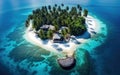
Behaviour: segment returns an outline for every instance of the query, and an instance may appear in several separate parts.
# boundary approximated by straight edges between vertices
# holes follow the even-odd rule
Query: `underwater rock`
[[[74,57],[66,57],[64,58],[59,58],[58,61],[59,64],[63,69],[68,70],[72,69],[75,65],[76,63],[76,61]]]
[[[14,48],[13,48],[12,52],[11,50],[8,56],[14,60],[16,62],[20,62],[26,59],[29,61],[34,62],[32,61],[36,62],[39,62],[44,60],[45,58],[41,55],[47,56],[51,53],[48,51],[46,51],[36,47],[37,48],[30,46],[32,47],[28,47],[26,44],[22,44],[18,46]]]

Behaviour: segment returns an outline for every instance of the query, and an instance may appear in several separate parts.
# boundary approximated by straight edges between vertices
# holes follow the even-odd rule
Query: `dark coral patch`
[[[4,48],[0,48],[0,52],[4,51],[6,49]]]
[[[41,55],[48,55],[51,53],[47,51],[37,47],[31,47],[33,46],[30,47],[29,45],[29,47],[24,44],[21,45],[15,48],[9,53],[9,57],[13,58],[13,60],[17,62],[21,61],[25,59],[27,59],[27,60],[32,62],[33,61],[38,62],[39,61],[43,61],[45,58]]]

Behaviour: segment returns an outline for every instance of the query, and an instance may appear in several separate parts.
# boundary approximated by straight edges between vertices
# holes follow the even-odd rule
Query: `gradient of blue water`
[[[103,44],[94,50],[96,50],[97,58],[98,60],[94,62],[98,63],[100,63],[95,65],[101,66],[101,63],[103,68],[99,70],[99,74],[97,75],[120,75],[120,58],[119,60],[120,54],[120,39],[119,41],[120,33],[120,18],[120,13],[119,15],[120,9],[120,0],[84,0],[86,1],[80,0],[59,0],[61,1],[55,0],[51,0],[53,1],[47,0],[31,0],[26,0],[22,1],[16,0],[0,0],[0,37],[3,37],[6,33],[7,35],[7,31],[9,31],[9,29],[13,28],[13,26],[22,21],[19,21],[19,18],[25,18],[21,20],[23,20],[23,23],[27,16],[27,15],[23,17],[24,16],[17,15],[22,12],[24,13],[24,12],[28,11],[26,10],[19,11],[19,9],[29,7],[34,9],[37,5],[38,7],[40,3],[41,4],[43,5],[47,3],[47,4],[62,3],[74,5],[78,4],[78,3],[82,5],[83,7],[88,8],[88,10],[94,14],[106,23],[108,30],[108,35],[106,40],[104,44]],[[2,71],[3,66],[0,66],[0,71]],[[32,4],[30,3],[32,3],[31,1],[36,2]],[[16,20],[14,19],[13,21],[13,18],[16,18]],[[12,5],[12,1],[13,1],[13,3]],[[13,5],[13,4],[17,4],[15,5]],[[1,41],[0,43],[1,45]]]

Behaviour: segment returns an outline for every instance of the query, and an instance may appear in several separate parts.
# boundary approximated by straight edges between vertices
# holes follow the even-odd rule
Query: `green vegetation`
[[[86,9],[84,9],[84,15],[86,18],[88,14],[88,10]]]
[[[85,20],[84,16],[85,18],[88,14],[88,11],[85,9],[84,8],[83,15],[81,15],[82,11],[82,7],[79,5],[75,6],[77,7],[72,7],[66,6],[63,4],[59,5],[55,4],[54,6],[49,6],[51,5],[46,6],[42,6],[42,7],[35,10],[33,10],[33,13],[29,15],[27,20],[26,21],[26,27],[28,27],[30,19],[34,20],[33,21],[32,27],[37,31],[39,31],[38,34],[40,38],[44,39],[48,38],[51,39],[53,35],[54,32],[58,32],[60,29],[60,28],[64,26],[64,27],[68,27],[68,32],[66,32],[66,30],[62,30],[62,35],[64,36],[68,33],[71,35],[79,36],[79,35],[83,34],[86,30],[85,24]],[[44,25],[53,25],[55,28],[55,30],[53,31],[50,30],[46,31],[41,30],[40,27]]]
[[[46,39],[47,38],[46,33],[42,30],[40,30],[38,34],[38,36],[42,39]]]
[[[64,36],[64,38],[67,34],[68,33],[66,28],[61,31],[62,36]]]
[[[52,30],[48,30],[47,35],[48,38],[51,39],[52,39],[53,35],[53,31]]]

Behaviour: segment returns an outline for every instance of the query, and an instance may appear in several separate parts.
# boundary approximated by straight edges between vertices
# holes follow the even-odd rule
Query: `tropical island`
[[[82,14],[82,9],[80,5],[77,5],[77,7],[73,7],[70,9],[67,5],[66,8],[61,8],[65,5],[63,4],[60,5],[62,6],[57,6],[57,4],[54,5],[56,6],[51,7],[50,4],[47,8],[47,6],[43,6],[41,9],[37,9],[33,11],[33,14],[29,15],[28,20],[26,22],[26,26],[29,26],[29,22],[31,18],[33,20],[32,24],[32,28],[36,31],[38,35],[42,40],[49,39],[53,39],[53,42],[60,42],[67,41],[69,37],[69,35],[71,35],[78,36],[82,34],[86,31],[85,22],[85,18],[83,17],[86,17],[88,13],[88,12],[85,8],[83,15]],[[60,39],[52,38],[57,35],[62,37],[59,37],[63,39],[61,39],[62,41],[60,41]],[[54,35],[55,33],[56,35]]]
[[[62,58],[58,59],[58,61],[60,64],[65,66],[62,68],[67,68],[72,65],[76,65],[75,64],[74,54],[77,47],[82,43],[83,43],[93,35],[93,33],[96,34],[95,30],[96,28],[96,23],[92,17],[88,15],[88,11],[87,9],[83,9],[79,4],[76,6],[72,7],[66,6],[63,4],[59,5],[55,4],[54,6],[49,6],[51,5],[46,6],[42,6],[42,7],[35,10],[33,10],[32,14],[29,15],[26,21],[25,25],[27,28],[26,33],[25,31],[25,36],[26,40],[27,40],[32,43],[36,45],[41,47],[42,48],[52,52],[58,53],[62,53],[66,55],[66,57],[61,59]],[[94,31],[90,31],[90,29],[92,30]],[[66,63],[67,62],[69,63]]]

